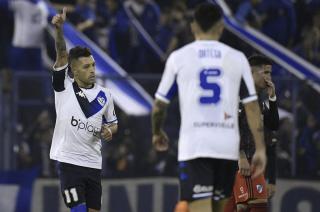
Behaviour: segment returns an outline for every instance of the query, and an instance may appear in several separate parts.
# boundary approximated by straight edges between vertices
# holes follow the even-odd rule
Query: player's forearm
[[[155,101],[152,112],[152,133],[155,134],[159,134],[164,122],[165,118],[166,118],[166,114],[167,106],[166,104],[158,100],[155,100]]]
[[[55,65],[56,67],[60,67],[66,64],[67,64],[68,60],[68,55],[66,47],[66,44],[64,38],[63,31],[62,27],[60,28],[56,28],[55,44],[56,54],[56,61]]]
[[[257,101],[253,101],[255,102],[252,102],[245,104],[245,109],[247,117],[249,127],[251,131],[254,138],[256,150],[261,151],[259,150],[265,151],[264,132],[263,123],[260,117],[261,117],[261,113],[260,108]]]

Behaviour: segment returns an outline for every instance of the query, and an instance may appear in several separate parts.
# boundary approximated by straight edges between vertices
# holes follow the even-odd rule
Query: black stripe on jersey
[[[103,108],[107,101],[107,99],[105,93],[102,91],[100,91],[95,99],[91,102],[89,102],[89,101],[84,93],[80,88],[76,82],[75,80],[73,83],[73,87],[76,97],[81,108],[86,118],[88,118],[95,114]]]
[[[61,92],[61,91],[65,90],[64,83],[66,72],[67,69],[64,69],[60,71],[54,71],[52,72],[53,76],[52,81],[52,85],[53,89],[57,92]]]

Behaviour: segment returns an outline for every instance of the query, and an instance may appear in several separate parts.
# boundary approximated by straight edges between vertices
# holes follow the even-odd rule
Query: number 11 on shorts
[[[70,188],[72,189],[68,189],[64,190],[64,193],[66,197],[66,201],[67,203],[71,203],[71,201],[76,202],[78,201],[78,195],[76,189],[77,188]],[[72,196],[72,201],[71,199]]]

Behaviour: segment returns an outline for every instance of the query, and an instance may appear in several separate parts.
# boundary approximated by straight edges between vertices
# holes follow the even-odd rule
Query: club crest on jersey
[[[97,100],[101,106],[104,106],[106,101],[105,102],[105,98],[103,97],[98,97]]]
[[[77,95],[83,98],[86,98],[85,94],[82,92],[84,91],[80,91],[76,93]]]
[[[257,185],[256,186],[258,193],[262,193],[263,191],[263,186],[259,184]]]

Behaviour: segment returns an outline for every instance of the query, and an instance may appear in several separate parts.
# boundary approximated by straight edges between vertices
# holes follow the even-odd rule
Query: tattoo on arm
[[[60,52],[60,54],[66,51],[66,44],[64,40],[63,32],[60,28],[58,31],[57,29],[56,39],[56,43],[55,41],[56,46],[56,50],[59,55]]]
[[[166,116],[167,108],[167,104],[162,102],[158,100],[156,100],[154,104],[154,105],[152,113],[152,133],[155,134],[159,134],[162,126],[165,120]]]
[[[63,30],[61,29],[57,29],[56,32],[55,45],[57,56],[56,61],[56,65],[59,66],[65,65],[67,62],[67,57],[68,57],[65,40],[64,39]]]

